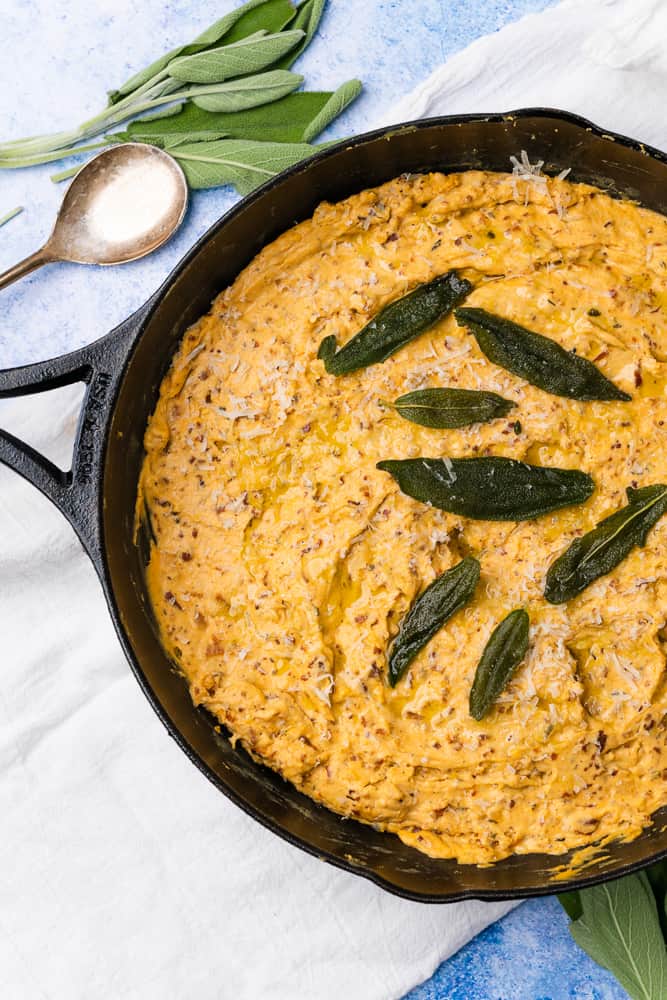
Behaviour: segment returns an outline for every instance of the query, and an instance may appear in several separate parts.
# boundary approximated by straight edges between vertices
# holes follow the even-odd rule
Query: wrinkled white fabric
[[[94,574],[69,527],[45,500],[10,471],[0,468],[0,633],[3,655],[0,689],[0,973],[2,994],[12,1000],[102,998],[142,1000],[295,1000],[362,1000],[397,998],[509,907],[472,902],[443,907],[400,901],[361,879],[336,870],[281,842],[235,808],[202,777],[165,733],[133,679],[120,651]],[[663,101],[667,91],[667,8],[657,0],[567,0],[562,5],[508,27],[459,53],[384,117],[391,122],[440,113],[498,111],[535,104],[561,106],[658,145],[666,143]],[[0,422],[67,466],[78,406],[68,391],[1,405]]]
[[[409,95],[388,110],[377,125],[437,115],[483,112],[503,112],[528,107],[554,107],[577,113],[603,126],[665,149],[667,145],[667,125],[664,109],[667,87],[667,4],[662,0],[565,0],[557,6],[528,16],[492,35],[483,37],[449,59]]]
[[[114,634],[95,574],[72,532],[55,509],[17,476],[0,466],[0,619],[3,662],[0,694],[0,993],[9,1000],[119,998],[138,1000],[279,1000],[349,998],[395,998],[429,975],[440,960],[509,908],[472,902],[449,907],[427,906],[396,899],[364,880],[339,871],[280,841],[232,805],[198,772],[168,736],[134,681]],[[0,422],[66,466],[79,404],[69,389],[0,406]]]

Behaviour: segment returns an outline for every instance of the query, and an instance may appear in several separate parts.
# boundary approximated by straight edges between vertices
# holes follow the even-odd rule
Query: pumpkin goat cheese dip
[[[389,831],[428,855],[484,865],[518,852],[560,853],[583,845],[636,837],[667,798],[666,712],[667,517],[614,569],[567,603],[552,606],[543,597],[546,570],[570,543],[627,502],[625,489],[667,482],[667,219],[590,187],[561,180],[472,171],[402,177],[334,205],[326,204],[263,250],[183,338],[147,429],[137,513],[148,515],[153,539],[146,577],[164,647],[188,680],[193,702],[208,709],[252,755],[329,809]],[[341,377],[330,376],[316,354],[324,336],[345,344],[384,306],[451,268],[474,285],[464,304],[509,318],[590,360],[632,400],[585,403],[548,394],[488,361],[470,332],[450,314],[385,361]],[[412,500],[376,462],[422,456],[459,458],[491,455],[589,473],[596,483],[590,500],[525,522],[473,521]],[[393,689],[387,681],[387,651],[405,613],[428,584],[469,554],[480,560],[482,577],[472,598],[431,638]],[[429,430],[381,403],[427,386],[493,391],[516,405],[506,417],[453,430]],[[469,715],[468,695],[483,648],[498,622],[519,606],[530,613],[529,651],[488,715],[479,723]]]

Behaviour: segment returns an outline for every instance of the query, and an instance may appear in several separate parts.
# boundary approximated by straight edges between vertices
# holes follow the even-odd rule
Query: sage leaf
[[[660,926],[655,899],[648,879],[644,871],[582,890],[579,894],[583,913],[570,926],[570,932],[576,943],[601,966],[611,972],[633,1000],[660,1000],[667,995],[667,952]]]
[[[312,39],[319,25],[327,0],[305,0],[297,9],[296,15],[291,23],[290,28],[303,30],[305,35],[301,43],[286,56],[276,65],[281,68],[288,69],[307,47]]]
[[[298,43],[305,36],[302,31],[294,30],[268,35],[252,35],[233,44],[209,49],[198,54],[179,58],[170,63],[168,68],[169,76],[180,82],[193,83],[217,83],[232,78],[256,73],[271,65]]]
[[[231,44],[262,30],[268,33],[279,32],[293,21],[297,13],[296,9],[289,0],[266,0],[259,7],[255,7],[245,12],[224,36],[224,44]]]
[[[452,270],[426,283],[419,285],[410,292],[386,306],[360,331],[336,352],[336,339],[333,334],[323,339],[318,350],[318,358],[322,359],[328,373],[338,376],[384,361],[398,350],[424,332],[449,313],[472,289],[472,285]]]
[[[182,167],[191,188],[200,189],[232,183],[241,194],[246,194],[284,169],[313,154],[315,147],[301,143],[274,143],[225,139],[217,141],[189,143],[176,146],[171,151]]]
[[[450,388],[432,388],[410,392],[396,399],[393,404],[385,404],[392,407],[404,418],[414,423],[430,428],[458,428],[477,423],[487,422],[497,418],[506,416],[516,404],[492,392]]]
[[[530,619],[525,609],[517,609],[509,614],[494,630],[486,645],[478,665],[469,698],[470,715],[478,721],[482,720],[488,713],[524,658],[528,648]]]
[[[557,899],[570,918],[570,920],[576,920],[582,915],[583,911],[581,900],[581,891],[574,890],[558,894]]]
[[[501,457],[477,457],[473,458],[421,458],[381,461],[376,468],[391,473],[403,493],[421,502],[459,515],[478,520],[515,521],[530,520],[557,509],[585,502],[593,492],[594,482],[590,476],[580,471],[530,465],[513,459]]]
[[[274,70],[268,72],[225,82],[217,85],[214,92],[199,94],[191,91],[192,100],[198,107],[215,112],[237,112],[275,101],[297,89],[303,81],[303,77],[283,70]]]
[[[144,118],[131,122],[124,133],[116,133],[109,137],[112,141],[143,141],[166,148],[174,139],[177,143],[205,141],[226,137],[262,141],[289,142],[304,142],[304,133],[307,127],[326,105],[332,94],[325,92],[296,92],[271,103],[242,111],[229,113],[205,111],[188,101],[181,111],[164,121],[155,121]]]
[[[548,570],[544,595],[551,604],[563,603],[575,597],[595,580],[611,572],[636,547],[643,547],[646,543],[648,533],[667,511],[667,485],[657,484],[639,489],[627,488],[628,504],[603,520],[594,528],[583,536],[574,540],[561,556],[557,558]]]
[[[159,148],[169,151],[174,155],[173,150],[177,147],[184,145],[190,145],[192,141],[191,137],[174,135],[165,137],[159,144]],[[220,131],[216,133],[212,133],[208,136],[197,137],[197,143],[215,141],[219,139],[230,138],[227,132]]]
[[[172,60],[181,56],[192,55],[202,51],[220,41],[231,28],[248,12],[267,3],[269,0],[249,0],[245,4],[223,16],[198,36],[191,43],[177,47],[160,57],[144,69],[135,74],[119,87],[109,94],[109,105],[114,104],[146,84],[165,69]]]
[[[480,576],[480,564],[474,557],[466,557],[465,559],[435,579],[420,595],[400,623],[399,630],[391,646],[388,658],[389,683],[394,688],[419,652],[453,615],[469,601],[475,590]]]
[[[358,97],[362,89],[360,80],[354,79],[343,83],[332,95],[319,114],[314,117],[305,129],[303,136],[303,141],[310,142],[318,135],[337,117],[341,114],[344,109]]]
[[[137,122],[143,125],[151,123],[176,116],[187,106],[188,102],[184,100],[179,101],[160,107],[155,110],[143,115]],[[128,128],[135,123],[130,122]]]
[[[581,401],[602,400],[629,401],[631,397],[606,378],[593,363],[582,357],[567,351],[551,339],[529,330],[511,321],[494,315],[481,308],[460,308],[455,311],[456,322],[472,331],[483,353],[494,363],[549,393]]]

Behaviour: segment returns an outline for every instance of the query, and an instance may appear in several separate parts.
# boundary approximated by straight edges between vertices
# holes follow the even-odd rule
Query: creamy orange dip
[[[563,852],[596,841],[635,837],[667,799],[666,688],[667,517],[650,532],[647,545],[567,604],[552,607],[542,596],[546,570],[571,540],[626,503],[625,488],[667,481],[667,219],[583,185],[474,172],[404,177],[317,211],[262,251],[183,338],[147,430],[138,507],[147,509],[155,539],[147,572],[151,597],[165,647],[187,678],[194,703],[205,706],[251,754],[328,808],[393,833],[429,855],[485,865],[516,852]],[[335,333],[341,346],[390,301],[452,267],[475,285],[465,304],[487,308],[578,351],[634,397],[631,402],[578,402],[549,395],[487,361],[471,335],[450,316],[380,365],[336,379],[315,356],[322,338]],[[586,471],[597,487],[589,502],[520,524],[472,521],[425,506],[400,493],[393,479],[374,467],[383,458],[489,455]],[[483,574],[474,598],[430,640],[394,690],[387,684],[386,650],[403,616],[426,585],[468,553],[480,559]],[[493,390],[518,404],[509,417],[457,430],[423,429],[378,402],[433,385]],[[481,723],[470,718],[467,699],[481,652],[495,625],[515,607],[525,607],[531,616],[530,651],[494,708]]]

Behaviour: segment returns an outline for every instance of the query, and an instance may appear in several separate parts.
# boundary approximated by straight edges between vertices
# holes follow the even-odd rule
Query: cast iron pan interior
[[[586,121],[559,112],[532,110],[501,116],[443,118],[372,133],[342,144],[287,172],[246,200],[215,225],[184,260],[156,296],[144,330],[128,362],[112,414],[103,471],[103,564],[100,568],[114,620],[138,680],[173,737],[216,786],[250,814],[286,840],[338,866],[368,877],[392,892],[411,899],[435,902],[471,897],[491,899],[537,895],[565,888],[568,883],[551,880],[568,857],[516,856],[485,869],[429,858],[402,844],[398,838],[342,818],[317,805],[214,732],[210,718],[193,709],[186,687],[164,654],[154,628],[144,581],[145,538],[138,547],[133,540],[135,489],[143,455],[142,436],[160,384],[184,329],[207,310],[213,297],[228,284],[265,244],[294,224],[309,217],[322,199],[335,201],[406,172],[463,170],[470,167],[507,171],[510,155],[525,149],[532,161],[543,158],[548,174],[572,167],[571,180],[595,183],[613,194],[634,198],[667,215],[667,160],[663,154],[620,137],[606,135]],[[579,885],[628,872],[667,853],[666,809],[651,828],[632,843],[614,845],[575,882]]]

